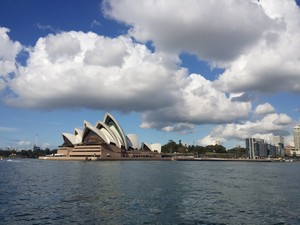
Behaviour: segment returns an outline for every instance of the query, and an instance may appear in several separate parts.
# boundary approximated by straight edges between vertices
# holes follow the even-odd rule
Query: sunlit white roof
[[[128,147],[127,142],[123,131],[121,127],[112,115],[108,113],[106,113],[104,117],[104,124],[106,124],[110,129],[115,134],[117,138],[125,148],[127,151]]]
[[[123,130],[114,117],[110,114],[106,113],[104,117],[104,122],[98,121],[94,127],[91,123],[87,122],[89,121],[84,120],[83,125],[83,130],[76,128],[74,130],[74,134],[64,133],[63,134],[64,141],[64,145],[76,145],[85,143],[89,142],[90,138],[96,138],[95,144],[104,143],[113,144],[120,148],[124,148],[127,150],[130,148],[135,149],[139,149],[139,143],[138,138],[136,134],[131,134],[125,135]],[[142,148],[146,150],[161,152],[161,147],[160,143],[152,144],[143,143]],[[89,133],[91,130],[93,133]]]
[[[129,140],[129,144],[128,146],[134,149],[138,149],[139,148],[139,144],[137,135],[135,134],[128,134],[127,137]]]

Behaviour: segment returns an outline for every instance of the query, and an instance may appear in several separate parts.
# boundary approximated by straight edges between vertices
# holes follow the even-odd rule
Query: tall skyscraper
[[[294,138],[294,145],[296,146],[294,146],[296,150],[300,150],[300,125],[298,125],[293,128]]]

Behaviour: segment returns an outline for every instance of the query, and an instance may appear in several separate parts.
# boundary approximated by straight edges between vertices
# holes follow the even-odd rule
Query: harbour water
[[[278,162],[274,163],[236,162],[221,162],[157,161],[120,161],[88,162],[64,161],[45,161],[26,159],[0,160],[0,224],[146,224],[268,224],[300,224],[300,163]]]

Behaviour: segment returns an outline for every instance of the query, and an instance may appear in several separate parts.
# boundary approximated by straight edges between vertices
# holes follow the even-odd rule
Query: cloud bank
[[[8,79],[9,74],[12,73],[16,72],[16,58],[18,54],[22,49],[22,47],[20,43],[16,41],[13,41],[10,39],[8,34],[10,30],[8,28],[0,27],[0,79],[0,91],[2,91],[6,86]]]
[[[170,60],[164,61],[165,54],[153,53],[147,49],[145,45],[137,43],[127,36],[120,36],[116,38],[108,38],[91,32],[87,33],[71,31],[55,35],[51,34],[38,40],[35,46],[29,50],[29,56],[26,66],[19,66],[18,74],[8,83],[14,95],[6,97],[5,101],[8,105],[16,107],[48,109],[63,108],[89,108],[113,110],[145,112],[142,127],[150,127],[160,129],[165,127],[165,123],[216,123],[232,121],[246,117],[250,110],[250,102],[231,101],[225,94],[212,87],[212,83],[198,74],[188,74],[186,69],[176,66],[176,58],[171,65]]]
[[[108,17],[125,23],[131,26],[129,33],[138,40],[145,42],[151,40],[158,49],[168,52],[189,52],[195,54],[200,58],[211,62],[215,64],[228,62],[237,57],[256,42],[263,34],[263,32],[274,24],[273,20],[266,15],[261,7],[251,1],[234,0],[226,1],[198,1],[196,0],[184,1],[177,0],[170,2],[166,0],[144,1],[139,1],[129,0],[125,1],[119,0],[106,0],[104,3],[104,12]]]
[[[217,139],[223,143],[232,139],[237,141],[244,142],[245,138],[253,137],[256,138],[262,138],[266,140],[266,141],[270,141],[272,136],[277,135],[284,136],[288,136],[290,132],[287,132],[290,128],[293,122],[291,118],[287,114],[270,113],[265,115],[261,118],[252,121],[250,120],[246,122],[241,124],[235,123],[231,123],[224,125],[219,125],[212,129],[210,133],[206,136],[198,140],[198,144],[202,145],[206,145],[215,144]]]
[[[300,48],[299,40],[300,36],[300,12],[299,8],[294,1],[275,1],[267,0],[261,2],[261,6],[267,16],[273,20],[278,25],[264,31],[263,35],[252,48],[237,58],[215,82],[216,87],[224,91],[234,92],[245,91],[255,91],[273,93],[283,91],[291,91],[296,93],[300,93],[300,52],[295,50]]]
[[[29,55],[25,65],[19,64],[15,59],[22,49],[21,43],[9,39],[7,28],[0,28],[0,90],[6,90],[4,100],[8,106],[48,110],[63,108],[85,108],[107,110],[116,110],[124,112],[140,112],[142,119],[141,127],[159,129],[167,132],[189,130],[200,124],[220,124],[202,142],[208,141],[218,136],[224,139],[234,138],[238,139],[258,134],[263,135],[279,133],[292,121],[288,115],[276,113],[274,107],[267,103],[258,106],[253,112],[257,117],[248,119],[253,109],[251,93],[300,92],[300,55],[299,51],[300,25],[300,10],[294,1],[267,0],[261,1],[226,0],[214,1],[165,1],[104,0],[102,7],[103,12],[107,18],[116,20],[129,26],[128,34],[112,38],[91,32],[65,31],[39,38],[34,46],[23,46]],[[187,68],[182,68],[179,56],[182,52],[192,54],[214,67],[224,68],[224,72],[215,79],[208,79],[202,74],[190,74]],[[146,47],[150,40],[153,46],[151,50]]]

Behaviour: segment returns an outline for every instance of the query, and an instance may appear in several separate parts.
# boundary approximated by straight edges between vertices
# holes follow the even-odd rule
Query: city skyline
[[[61,143],[61,133],[69,132],[75,127],[82,128],[84,119],[94,125],[108,112],[113,113],[126,133],[136,133],[141,141],[166,144],[168,140],[190,144],[206,145],[213,144],[217,141],[229,148],[239,145],[244,145],[245,138],[254,137],[268,140],[273,136],[284,136],[286,144],[293,138],[293,127],[300,124],[300,104],[299,100],[300,88],[300,54],[297,50],[300,46],[300,16],[299,1],[288,0],[284,1],[257,0],[210,1],[201,2],[193,1],[137,1],[131,0],[53,1],[23,1],[12,0],[0,2],[0,108],[1,112],[0,127],[0,147],[30,148],[36,143],[42,147],[57,148]]]

